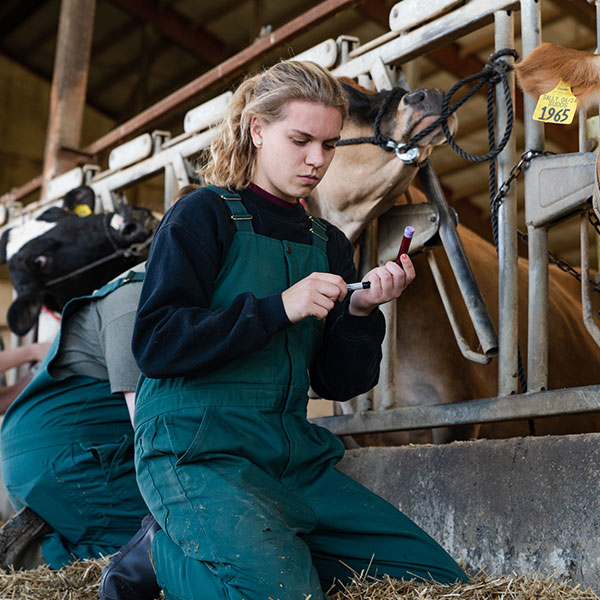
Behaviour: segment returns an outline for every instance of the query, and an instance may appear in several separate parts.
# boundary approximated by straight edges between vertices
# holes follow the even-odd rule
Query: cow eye
[[[39,255],[34,259],[34,263],[38,266],[42,268],[47,264],[47,257],[43,255]]]

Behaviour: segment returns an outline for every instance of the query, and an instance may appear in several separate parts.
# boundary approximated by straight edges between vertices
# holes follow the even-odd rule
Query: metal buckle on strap
[[[132,270],[131,270],[124,279],[123,282],[123,284],[127,284],[128,283],[133,279],[135,272]]]
[[[231,215],[230,218],[234,221],[249,221],[253,219],[254,218],[250,215],[246,216],[241,216]]]
[[[328,242],[328,239],[321,235],[317,232],[311,227],[309,231],[316,236],[326,242]],[[321,226],[321,227],[324,231],[326,229]]]
[[[324,226],[311,215],[308,215],[308,217],[313,225],[316,225],[325,232],[326,232],[326,227]]]

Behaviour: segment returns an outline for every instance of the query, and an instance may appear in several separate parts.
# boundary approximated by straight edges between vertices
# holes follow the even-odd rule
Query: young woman
[[[324,175],[333,157],[347,108],[344,92],[329,72],[312,63],[287,61],[245,81],[237,91],[202,175],[209,185],[185,197],[165,215],[152,245],[133,334],[133,352],[143,375],[138,386],[135,411],[137,479],[143,496],[161,528],[152,540],[152,561],[167,599],[236,598],[248,600],[322,598],[335,580],[348,581],[353,570],[409,578],[422,578],[448,582],[467,578],[442,548],[398,510],[334,468],[343,455],[343,444],[330,432],[306,420],[308,383],[323,397],[346,400],[373,387],[378,378],[385,321],[377,306],[400,296],[415,275],[411,260],[404,254],[401,267],[391,262],[366,274],[371,288],[348,294],[346,284],[357,280],[352,246],[337,228],[306,213],[297,199],[308,196]]]

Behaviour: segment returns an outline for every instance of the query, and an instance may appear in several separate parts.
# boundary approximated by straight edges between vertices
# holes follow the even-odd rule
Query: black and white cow
[[[67,208],[51,207],[36,219],[4,231],[0,239],[0,263],[7,263],[11,282],[17,293],[17,297],[9,307],[7,318],[9,329],[19,335],[24,335],[34,326],[43,305],[54,311],[60,311],[71,298],[90,293],[123,271],[145,259],[145,255],[137,253],[124,255],[122,250],[149,240],[157,227],[158,222],[149,210],[125,205],[116,212],[78,217],[74,208],[83,203],[72,199],[80,196],[86,198],[85,202],[89,202],[90,187],[83,191],[79,188],[68,196]]]

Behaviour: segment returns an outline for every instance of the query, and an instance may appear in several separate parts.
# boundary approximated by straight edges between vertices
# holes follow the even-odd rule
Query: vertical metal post
[[[377,260],[378,220],[374,219],[368,223],[363,232],[361,237],[359,267],[358,269],[360,277],[377,265]],[[357,401],[357,406],[358,412],[365,412],[373,409],[373,399],[377,386],[376,388],[358,396]],[[387,367],[385,357],[380,366],[382,373]],[[386,336],[390,333],[387,329],[388,326],[386,321]],[[383,382],[385,378],[383,376],[379,379]]]
[[[178,182],[175,173],[173,166],[169,164],[165,167],[164,174],[164,204],[163,208],[165,213],[169,209],[171,202],[179,188]]]
[[[596,23],[597,41],[595,53],[600,55],[600,0],[595,0],[594,4],[596,8]],[[600,271],[600,236],[595,236],[596,253],[596,269]],[[596,177],[598,176],[596,173]]]
[[[48,183],[52,178],[74,166],[72,160],[61,155],[61,148],[77,149],[80,145],[93,29],[95,8],[95,0],[61,0],[61,6],[50,103],[49,118],[46,142],[41,196],[44,197]]]
[[[580,214],[580,238],[581,260],[581,281],[582,311],[583,321],[586,328],[597,344],[600,345],[600,329],[595,322],[589,280],[590,273],[589,246],[588,212],[585,211]]]
[[[596,53],[600,53],[600,0],[595,0],[596,12],[596,20],[597,40]]]
[[[517,359],[518,339],[517,240],[517,201],[516,186],[513,186],[498,210],[498,249],[499,277],[498,285],[499,315],[498,330],[499,344],[498,381],[498,396],[505,396],[518,392],[518,363]],[[514,48],[514,28],[512,11],[497,11],[495,15],[495,49]],[[516,156],[516,143],[514,134],[497,160],[498,188],[508,177]],[[507,120],[506,106],[503,97],[504,93],[502,85],[497,85],[497,131],[505,131]],[[515,87],[514,78],[512,71],[509,75],[511,94],[514,98]],[[512,57],[506,57],[502,60],[513,63]]]
[[[382,347],[382,357],[379,388],[379,410],[384,410],[392,408],[396,405],[397,344],[397,301],[393,300],[386,303],[380,307],[384,315],[386,323],[386,332]]]
[[[537,228],[530,224],[530,202],[535,200],[525,197],[525,216],[528,229],[529,247],[529,284],[528,307],[528,350],[527,354],[528,392],[536,392],[547,388],[548,370],[548,270],[547,247],[547,231],[545,227]],[[523,59],[541,43],[541,13],[538,0],[521,0],[522,42]],[[542,123],[532,120],[536,103],[535,99],[525,93],[524,105],[525,149],[544,150],[544,133]],[[525,181],[530,174],[525,170]]]

